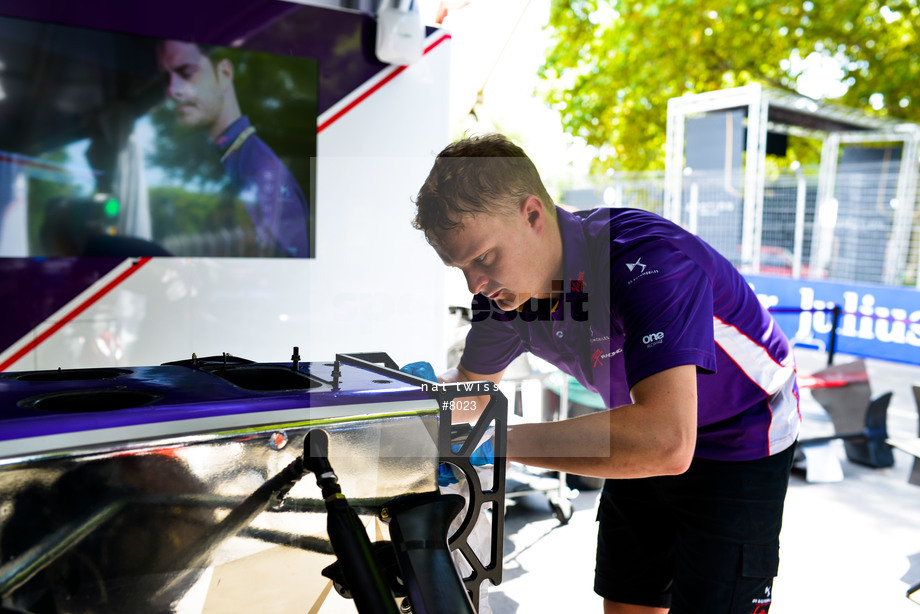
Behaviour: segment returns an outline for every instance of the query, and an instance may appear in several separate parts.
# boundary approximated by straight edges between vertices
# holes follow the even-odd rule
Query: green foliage
[[[150,188],[149,194],[154,240],[160,242],[174,236],[190,235],[227,229],[242,228],[248,231],[252,229],[252,223],[242,203],[236,198],[233,190],[224,190],[220,193],[203,193],[176,186]]]
[[[918,0],[837,0],[827,1],[719,0],[707,3],[685,0],[622,1],[618,0],[553,0],[550,19],[555,44],[539,74],[546,80],[546,100],[561,113],[564,130],[611,154],[597,169],[645,170],[663,168],[667,99],[689,93],[705,92],[757,82],[794,92],[801,76],[795,58],[805,58],[813,52],[840,59],[847,92],[834,102],[906,120],[920,120],[920,46],[916,24],[920,23]],[[801,158],[813,157],[803,150]]]

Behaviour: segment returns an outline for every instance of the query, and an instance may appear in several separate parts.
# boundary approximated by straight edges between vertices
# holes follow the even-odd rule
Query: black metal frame
[[[483,581],[488,580],[494,585],[501,583],[503,552],[507,442],[507,400],[493,382],[436,383],[399,371],[398,367],[387,354],[379,353],[336,354],[336,361],[420,386],[435,400],[442,412],[439,422],[438,445],[440,460],[459,468],[467,479],[470,497],[465,516],[459,528],[449,539],[450,548],[460,551],[473,570],[464,581],[474,603],[478,604],[480,588]],[[485,490],[477,472],[470,461],[470,456],[492,423],[496,426],[493,442],[495,459],[492,488]],[[476,524],[482,509],[487,504],[492,504],[491,547],[489,564],[484,563],[472,550],[467,540]],[[468,432],[461,426],[453,428],[451,407],[457,399],[489,395],[489,401],[476,423]],[[458,443],[460,447],[455,453],[451,448]]]

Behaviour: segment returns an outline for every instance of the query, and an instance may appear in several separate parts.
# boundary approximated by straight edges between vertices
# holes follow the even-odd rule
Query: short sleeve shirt
[[[241,116],[214,141],[222,153],[224,167],[233,185],[237,188],[255,227],[258,238],[264,245],[273,246],[278,255],[301,257],[309,257],[309,207],[301,187],[288,169],[265,142],[261,140],[252,128],[247,116]]]
[[[799,418],[794,362],[788,341],[737,270],[710,246],[682,228],[652,213],[631,209],[603,208],[572,214],[557,208],[566,277],[557,295],[544,302],[533,300],[518,311],[503,312],[492,302],[477,294],[473,301],[473,319],[461,363],[472,372],[486,374],[499,372],[524,351],[541,357],[577,379],[585,387],[600,394],[609,409],[630,404],[630,389],[645,378],[675,366],[696,365],[698,373],[699,422],[696,457],[729,460],[755,459],[778,453],[792,444],[797,433]]]

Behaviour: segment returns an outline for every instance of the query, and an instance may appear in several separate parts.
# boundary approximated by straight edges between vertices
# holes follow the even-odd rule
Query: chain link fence
[[[740,172],[689,172],[685,177],[679,223],[711,244],[744,272],[793,277],[893,285],[916,286],[920,243],[920,213],[914,203],[899,203],[897,199],[897,165],[883,159],[878,161],[841,164],[830,185],[819,185],[818,169],[786,169],[774,172],[766,179],[760,211],[746,212],[743,207],[743,178]],[[663,172],[617,173],[593,186],[561,190],[560,203],[575,209],[603,206],[639,208],[661,214],[664,210],[665,181]],[[742,254],[742,231],[745,215],[753,214],[760,218],[752,227],[760,229],[759,254]],[[902,228],[897,213],[902,205],[914,211],[909,229]],[[819,189],[828,196],[819,203]]]

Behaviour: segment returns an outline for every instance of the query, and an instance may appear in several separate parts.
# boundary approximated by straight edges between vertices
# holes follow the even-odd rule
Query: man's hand
[[[494,448],[493,439],[490,437],[484,441],[481,445],[477,447],[469,457],[470,463],[474,466],[494,465]],[[451,447],[453,452],[458,452],[462,444],[456,444]]]
[[[417,361],[404,366],[399,370],[413,376],[414,376],[434,382],[438,382],[438,379],[431,364],[425,361]]]

